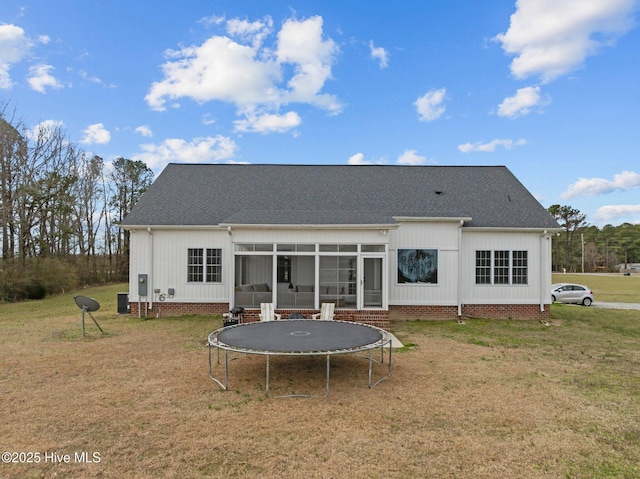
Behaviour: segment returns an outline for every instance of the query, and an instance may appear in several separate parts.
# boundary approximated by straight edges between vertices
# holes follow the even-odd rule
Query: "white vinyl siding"
[[[461,256],[461,304],[524,304],[539,303],[542,298],[547,298],[550,281],[550,239],[539,232],[497,231],[496,232],[467,230],[463,230],[463,238]],[[509,284],[493,284],[494,272],[490,272],[491,282],[477,281],[478,277],[486,278],[486,269],[479,274],[477,256],[480,251],[485,259],[488,251],[491,255],[490,262],[492,270],[495,266],[494,255],[496,251],[510,251],[509,264]],[[486,268],[486,261],[480,268]]]
[[[458,251],[460,230],[458,222],[440,222],[434,221],[414,222],[402,222],[399,228],[390,232],[389,259],[389,304],[398,305],[425,305],[456,306],[458,299],[459,255]],[[438,272],[437,283],[407,284],[398,284],[398,249],[437,249]]]
[[[171,301],[176,302],[199,302],[206,303],[229,302],[228,284],[229,268],[221,268],[232,263],[232,246],[228,232],[210,229],[151,229],[151,233],[145,229],[132,231],[131,237],[130,286],[129,296],[131,301],[138,301],[137,274],[148,274],[149,280],[148,288],[149,294],[148,300],[154,300],[154,292],[157,288],[162,293],[166,294],[169,288],[174,289],[175,293]],[[219,251],[221,266],[219,282],[203,281],[188,281],[189,261],[188,249],[202,249],[204,258],[203,272],[206,276],[206,249]],[[210,278],[215,278],[215,269],[209,264]]]

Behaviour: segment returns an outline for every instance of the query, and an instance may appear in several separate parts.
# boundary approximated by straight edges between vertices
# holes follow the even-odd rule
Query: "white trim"
[[[517,232],[530,233],[537,232],[542,233],[550,231],[552,232],[559,231],[565,231],[561,228],[536,228],[514,227],[472,227],[466,226],[463,231],[468,233],[479,232]]]
[[[462,217],[426,217],[404,216],[392,216],[393,219],[399,222],[458,222],[460,221],[467,222],[472,220],[472,217],[468,216]]]
[[[234,229],[256,229],[261,230],[265,229],[276,230],[309,229],[332,230],[338,229],[341,230],[347,229],[351,230],[355,229],[366,230],[381,230],[396,229],[400,226],[396,224],[311,224],[240,224],[220,223],[219,226],[225,229],[231,227]]]

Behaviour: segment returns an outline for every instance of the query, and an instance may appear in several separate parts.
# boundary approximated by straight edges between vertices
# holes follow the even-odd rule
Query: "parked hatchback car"
[[[594,300],[594,296],[592,290],[586,286],[577,284],[560,283],[551,285],[551,298],[552,302],[556,302],[581,304],[585,306],[590,306]]]

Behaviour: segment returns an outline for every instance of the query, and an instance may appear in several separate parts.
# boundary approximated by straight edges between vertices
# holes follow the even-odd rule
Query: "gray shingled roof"
[[[394,217],[473,218],[464,226],[481,227],[534,228],[558,228],[558,224],[505,166],[401,166],[299,165],[239,165],[169,164],[122,222],[122,226],[209,225],[227,224],[312,225],[379,225],[395,223]]]

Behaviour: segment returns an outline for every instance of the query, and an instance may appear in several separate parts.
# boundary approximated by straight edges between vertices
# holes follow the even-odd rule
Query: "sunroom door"
[[[384,256],[374,257],[362,257],[363,265],[361,269],[362,273],[361,284],[361,299],[363,308],[383,308],[384,304],[385,285],[384,264]]]

